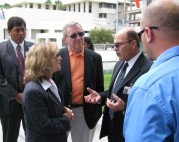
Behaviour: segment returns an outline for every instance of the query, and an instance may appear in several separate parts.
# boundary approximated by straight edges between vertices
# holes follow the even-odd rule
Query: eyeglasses
[[[113,43],[115,44],[111,47],[113,48],[116,47],[114,48],[119,48],[120,46],[124,44],[132,41],[133,40],[129,40],[125,42],[123,42]]]
[[[141,30],[138,34],[139,39],[141,42],[141,37],[145,30],[144,28],[143,30]],[[154,29],[160,29],[158,27],[152,26],[147,28]]]
[[[85,34],[85,32],[78,32],[80,33],[75,33],[67,37],[71,37],[69,38],[74,39],[78,36],[77,35],[81,37],[83,37]]]

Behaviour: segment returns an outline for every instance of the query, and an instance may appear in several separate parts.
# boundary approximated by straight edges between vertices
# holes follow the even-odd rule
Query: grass
[[[109,86],[111,80],[112,74],[104,74],[104,90],[106,90],[110,87]]]

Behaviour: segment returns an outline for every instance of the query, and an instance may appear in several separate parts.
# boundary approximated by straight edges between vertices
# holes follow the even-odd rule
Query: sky
[[[1,5],[5,3],[7,3],[11,5],[24,1],[25,1],[38,2],[36,1],[44,3],[46,0],[0,0],[0,5]],[[66,0],[61,0],[61,2],[65,1]],[[55,0],[52,0],[53,3]]]

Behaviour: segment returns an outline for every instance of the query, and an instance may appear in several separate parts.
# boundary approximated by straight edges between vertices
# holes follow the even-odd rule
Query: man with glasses
[[[62,61],[61,65],[62,67],[61,71],[55,73],[53,79],[64,95],[65,106],[66,106],[72,109],[74,114],[74,118],[71,122],[71,134],[72,142],[92,142],[93,136],[94,136],[95,128],[96,124],[101,116],[102,112],[102,109],[100,105],[86,103],[84,100],[84,96],[88,95],[89,93],[86,88],[89,86],[90,87],[98,92],[104,91],[103,70],[102,63],[102,59],[100,55],[84,47],[84,32],[82,27],[79,23],[73,22],[72,23],[66,24],[63,29],[63,39],[67,45],[67,47],[60,49],[60,56],[62,57]]]
[[[89,93],[91,94],[85,97],[86,102],[92,103],[96,104],[97,103],[105,104],[104,113],[101,130],[100,137],[101,138],[105,136],[108,136],[108,141],[111,142],[124,142],[124,138],[122,133],[123,129],[123,123],[125,112],[125,107],[127,103],[128,94],[130,90],[130,89],[138,78],[143,74],[147,72],[152,64],[152,60],[151,62],[140,50],[140,45],[138,36],[136,32],[131,28],[123,28],[117,32],[114,38],[114,49],[119,59],[116,64],[114,68],[112,77],[110,85],[108,90],[104,92],[98,93],[90,88],[88,88]]]
[[[143,32],[140,32],[141,40],[148,57],[155,61],[148,73],[144,75],[136,82],[131,91],[129,95],[127,108],[125,117],[124,126],[124,134],[126,142],[179,142],[179,87],[179,35],[179,0],[155,0],[145,9],[142,15],[141,20],[140,27]]]
[[[22,95],[24,87],[23,79],[24,73],[24,61],[26,53],[33,44],[32,42],[26,41],[24,40],[26,36],[26,25],[25,20],[19,17],[10,17],[8,21],[7,26],[8,32],[10,36],[10,39],[6,41],[0,43],[0,117],[2,126],[3,138],[3,142],[17,142],[20,126],[21,120],[22,118],[23,125],[24,127],[24,122],[22,108]]]

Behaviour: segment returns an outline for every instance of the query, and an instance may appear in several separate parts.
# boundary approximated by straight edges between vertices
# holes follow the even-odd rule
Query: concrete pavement
[[[100,140],[99,141],[99,137],[101,125],[102,120],[100,119],[96,126],[96,129],[94,137],[93,142],[107,142],[107,137],[103,138]],[[18,140],[18,142],[25,142],[24,132],[21,126],[19,137]],[[2,140],[2,134],[1,123],[0,125],[0,142],[4,142]],[[71,142],[71,138],[69,135],[68,140],[68,142]]]

